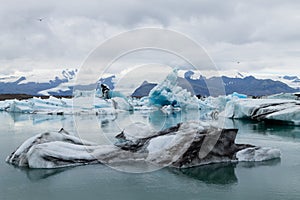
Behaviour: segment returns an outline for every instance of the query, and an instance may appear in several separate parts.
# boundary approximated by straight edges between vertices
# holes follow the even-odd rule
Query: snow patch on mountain
[[[40,95],[49,95],[51,91],[56,91],[58,95],[71,95],[71,90],[70,86],[73,86],[75,81],[76,75],[79,71],[76,69],[67,69],[61,70],[57,69],[51,70],[41,70],[37,69],[29,72],[22,72],[16,71],[13,75],[0,77],[0,94],[17,94]]]
[[[66,80],[71,81],[69,80],[74,80],[78,71],[77,69],[65,69],[63,70],[59,69],[47,70],[43,70],[35,69],[35,70],[28,72],[17,72],[12,76],[16,78],[16,79],[11,81],[15,81],[19,78],[22,77],[26,78],[19,83],[20,84],[25,84],[30,82],[41,83],[50,82],[58,79],[62,80]]]

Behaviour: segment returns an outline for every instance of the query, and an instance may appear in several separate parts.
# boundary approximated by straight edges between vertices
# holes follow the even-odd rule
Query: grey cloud
[[[123,31],[146,26],[164,27],[185,33],[197,42],[203,45],[209,52],[219,67],[226,69],[234,68],[235,60],[239,59],[246,63],[253,63],[245,66],[245,70],[255,69],[259,70],[263,64],[276,66],[276,62],[289,64],[294,66],[300,62],[298,56],[300,41],[299,16],[300,2],[296,0],[263,0],[242,1],[236,0],[221,1],[216,0],[164,1],[155,0],[151,1],[126,0],[122,1],[108,0],[91,0],[87,1],[79,0],[63,0],[59,1],[51,0],[41,1],[29,0],[25,2],[20,0],[12,0],[1,4],[0,11],[0,64],[6,67],[13,67],[19,70],[22,64],[33,68],[43,62],[48,62],[44,66],[58,67],[58,65],[76,63],[81,64],[88,53],[106,39]],[[46,17],[41,22],[36,19]],[[25,60],[30,61],[29,63],[21,63]]]

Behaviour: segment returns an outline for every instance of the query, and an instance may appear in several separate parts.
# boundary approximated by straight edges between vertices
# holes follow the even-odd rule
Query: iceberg
[[[297,93],[278,93],[280,94],[276,94],[265,97],[268,99],[284,99],[288,100],[286,99],[293,100],[299,100],[299,94]]]
[[[284,122],[293,124],[298,125],[300,124],[300,105],[299,101],[295,100],[275,99],[240,99],[238,100],[233,100],[228,102],[224,111],[222,115],[228,118],[241,119],[265,120],[272,120]]]
[[[91,164],[106,164],[110,165],[117,164],[128,163],[136,161],[143,161],[152,165],[163,167],[168,166],[178,168],[186,168],[213,163],[247,161],[247,162],[268,160],[280,157],[280,150],[276,149],[262,147],[258,147],[248,144],[236,144],[235,140],[238,129],[220,129],[200,121],[188,121],[190,122],[181,123],[161,131],[147,130],[143,124],[134,124],[127,127],[126,129],[116,136],[117,140],[116,144],[99,145],[76,137],[63,130],[56,132],[48,132],[37,135],[28,139],[6,158],[6,162],[20,167],[39,168],[55,168]]]
[[[208,119],[215,119],[219,116],[235,119],[242,119],[265,120],[274,121],[287,123],[296,125],[300,125],[300,103],[295,94],[281,94],[268,96],[263,99],[252,99],[248,98],[244,95],[236,93],[226,96],[212,97],[208,97],[200,100],[199,103],[201,118]]]
[[[146,97],[143,97],[139,99],[135,98],[136,97],[130,98],[129,97],[128,102],[133,106],[133,110],[142,111],[151,111],[159,109],[159,108],[153,105],[150,105],[149,101],[149,97],[148,96],[144,96]]]
[[[237,92],[233,92],[231,95],[232,97],[236,97],[242,99],[246,99],[247,97],[247,95],[238,93]]]
[[[169,74],[163,82],[157,85],[150,91],[149,96],[149,105],[152,106],[152,105],[160,107],[170,105],[174,107],[179,107],[186,110],[191,109],[199,109],[198,101],[197,97],[191,94],[187,89],[183,89],[182,87],[178,86],[178,81],[177,70],[175,70],[170,74]]]
[[[59,99],[52,97],[48,99],[42,99],[34,97],[34,98],[26,100],[10,100],[2,101],[0,105],[1,106],[0,110],[15,113],[28,113],[32,114],[39,113],[43,114],[44,113],[50,114],[59,113],[63,111],[61,110],[71,110],[72,106],[72,100],[70,99]]]
[[[116,136],[116,138],[121,139],[122,139],[133,142],[137,142],[137,140],[148,137],[150,137],[156,133],[154,132],[156,132],[154,128],[148,125],[141,122],[136,122],[126,126],[122,132]]]
[[[12,101],[9,105],[5,110],[9,112],[20,113],[33,113],[33,108],[34,104],[32,102],[25,100],[27,101]]]
[[[276,149],[268,148],[266,147],[262,148],[254,147],[250,147],[237,152],[236,156],[239,161],[250,162],[258,162],[266,160],[270,160],[276,158],[278,158],[280,155],[280,150]]]
[[[217,119],[219,114],[219,112],[221,112],[225,109],[226,103],[232,99],[232,97],[230,96],[220,96],[218,97],[208,97],[204,99],[199,100],[200,118],[203,119]]]
[[[6,100],[4,101],[0,101],[0,111],[6,111],[9,107],[12,101],[13,100]]]
[[[119,97],[115,97],[111,99],[105,100],[101,98],[95,97],[94,100],[93,105],[86,105],[87,98],[91,98],[89,92],[83,93],[77,93],[78,96],[72,99],[62,98],[60,99],[50,96],[49,99],[44,99],[35,97],[30,99],[24,100],[10,100],[0,101],[0,111],[5,111],[13,113],[43,114],[50,114],[61,115],[65,114],[69,115],[74,114],[99,114],[108,113],[112,114],[121,111],[132,111],[133,107],[126,98]],[[76,105],[73,105],[73,100],[76,99]]]
[[[119,97],[115,97],[110,100],[114,103],[113,104],[115,109],[123,110],[128,111],[133,111],[133,106],[129,103],[127,99]]]

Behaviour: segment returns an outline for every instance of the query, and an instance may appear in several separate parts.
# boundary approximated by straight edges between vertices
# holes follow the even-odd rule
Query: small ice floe
[[[264,147],[250,147],[237,152],[236,156],[239,162],[240,161],[253,162],[257,162],[269,160],[276,158],[279,158],[281,155],[281,153],[279,149],[276,149]]]

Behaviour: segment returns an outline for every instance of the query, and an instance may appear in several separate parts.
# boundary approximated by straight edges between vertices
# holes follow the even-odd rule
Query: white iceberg
[[[228,102],[224,111],[222,115],[228,118],[243,119],[266,120],[273,120],[285,122],[290,123],[297,125],[300,123],[300,105],[299,101],[295,100],[273,99],[240,99],[238,100],[233,100]]]
[[[114,114],[120,111],[133,111],[133,106],[127,101],[129,100],[119,97],[115,97],[111,99],[105,100],[104,99],[95,97],[92,105],[87,105],[91,97],[85,96],[81,96],[75,97],[72,99],[63,98],[59,99],[54,97],[49,97],[48,99],[44,99],[35,97],[30,99],[24,100],[10,100],[0,101],[0,111],[5,111],[15,113],[45,114],[53,114],[57,115],[68,114]],[[73,103],[73,100],[77,101],[75,106]]]
[[[131,111],[133,110],[133,106],[124,98],[119,97],[115,97],[110,100],[114,103],[113,104],[115,109],[123,110],[127,111]]]
[[[296,93],[278,93],[280,94],[276,94],[265,97],[268,99],[284,99],[288,100],[286,99],[293,100],[299,100],[299,96],[298,98],[299,95]]]
[[[262,161],[269,160],[280,157],[281,155],[281,154],[280,150],[271,148],[263,147],[265,148],[257,147],[250,147],[237,152],[236,156],[238,160],[238,161],[251,162],[258,162]]]

